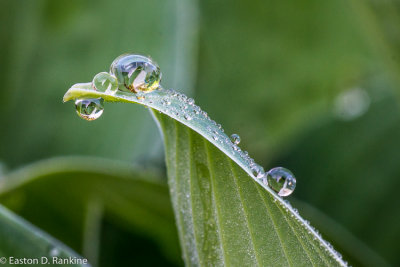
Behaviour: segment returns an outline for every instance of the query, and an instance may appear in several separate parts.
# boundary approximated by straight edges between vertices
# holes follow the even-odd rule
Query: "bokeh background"
[[[148,111],[142,107],[134,105],[108,104],[101,119],[89,123],[78,118],[71,103],[62,104],[62,96],[73,83],[91,81],[96,72],[107,71],[113,59],[122,53],[133,52],[149,55],[158,62],[163,73],[162,86],[183,92],[193,98],[213,119],[222,124],[226,133],[238,133],[242,139],[242,147],[267,169],[277,166],[287,167],[295,173],[298,183],[295,193],[289,199],[354,266],[377,266],[400,265],[398,240],[400,236],[400,202],[397,196],[400,185],[400,112],[398,103],[400,98],[400,3],[393,0],[310,1],[164,0],[131,1],[29,0],[12,1],[2,0],[0,4],[0,81],[0,159],[3,176],[18,176],[17,170],[27,165],[62,156],[87,156],[112,160],[112,165],[125,164],[151,176],[165,177],[163,150],[159,132]],[[98,186],[102,171],[84,174],[65,170],[66,166],[53,181],[0,196],[0,202],[59,239],[100,266],[122,266],[134,258],[139,265],[141,259],[148,264],[150,254],[154,264],[178,266],[182,264],[173,228],[158,229],[159,234],[172,233],[163,244],[152,229],[143,230],[143,225],[115,220],[113,216],[101,216],[100,223],[81,225],[80,219],[87,210],[67,202],[72,192]],[[99,228],[95,250],[81,242],[87,229]],[[63,218],[57,207],[69,207],[69,216]],[[110,182],[108,190],[117,194],[121,188]],[[57,169],[57,159],[47,163]],[[79,226],[69,227],[75,219]],[[129,203],[129,194],[121,195]],[[65,181],[75,181],[67,187]]]

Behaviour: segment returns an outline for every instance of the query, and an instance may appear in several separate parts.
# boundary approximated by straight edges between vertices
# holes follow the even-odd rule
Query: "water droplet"
[[[257,178],[263,178],[265,174],[263,167],[259,166],[261,165],[255,164],[251,167],[252,174]]]
[[[114,75],[117,78],[120,90],[125,91],[130,91],[136,93],[140,91],[150,92],[158,88],[162,75],[160,69],[157,64],[147,57],[139,55],[133,54],[125,54],[116,58],[111,65],[110,69],[110,73]]]
[[[184,118],[189,121],[193,119],[188,115],[186,114],[185,113]]]
[[[190,98],[187,100],[187,102],[189,105],[193,105],[195,103],[194,99]]]
[[[139,101],[143,101],[145,98],[145,96],[143,92],[137,92],[135,96],[136,96],[136,97]]]
[[[268,184],[274,191],[278,193],[279,196],[288,196],[294,191],[296,184],[296,179],[292,172],[285,168],[280,167],[276,167],[268,171],[266,175],[267,177]]]
[[[111,93],[115,93],[116,92],[118,88],[118,84],[117,79],[113,76],[106,72],[100,72],[102,73],[98,73],[93,79],[92,83],[94,88],[98,91],[102,92],[106,92],[107,91]]]
[[[75,103],[76,110],[78,115],[82,118],[89,121],[95,120],[99,118],[102,114],[104,109],[104,101],[101,97],[97,99],[77,99]]]
[[[218,139],[219,138],[215,135],[213,135],[213,138],[216,142]]]
[[[232,134],[230,137],[231,140],[233,144],[237,145],[239,144],[241,140],[239,135],[235,134]]]

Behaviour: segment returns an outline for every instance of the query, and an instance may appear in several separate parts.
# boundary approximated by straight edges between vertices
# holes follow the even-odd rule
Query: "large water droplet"
[[[291,194],[294,190],[296,185],[296,179],[292,172],[285,168],[280,167],[276,167],[268,171],[266,175],[267,177],[268,184],[274,191],[278,193],[279,196],[287,196]]]
[[[82,118],[89,121],[95,120],[99,118],[102,114],[104,109],[104,101],[101,97],[97,99],[77,99],[75,103],[76,110],[78,115]]]
[[[156,89],[159,85],[162,75],[159,66],[149,58],[144,56],[133,54],[125,54],[116,58],[111,65],[110,69],[110,73],[114,75],[117,78],[120,90],[125,91],[131,91],[135,93],[139,91],[144,91],[148,92]]]
[[[241,140],[239,135],[235,134],[233,134],[230,136],[230,140],[231,140],[233,144],[237,145],[239,144]]]

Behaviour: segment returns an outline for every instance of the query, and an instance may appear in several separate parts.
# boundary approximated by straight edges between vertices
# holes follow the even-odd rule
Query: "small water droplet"
[[[189,121],[193,119],[188,115],[186,114],[185,113],[184,118]]]
[[[214,135],[213,134],[213,138],[216,142],[218,139],[218,137]]]
[[[117,91],[118,87],[118,83],[116,77],[113,76],[106,72],[103,72],[99,73],[94,77],[92,82],[93,86],[97,91],[104,92],[108,91],[110,93],[114,93]]]
[[[143,92],[137,92],[135,95],[138,100],[143,101],[145,98],[145,96]]]
[[[193,105],[195,103],[194,99],[190,98],[187,100],[187,102],[189,105]]]
[[[76,110],[78,115],[82,118],[89,121],[95,120],[99,118],[102,114],[104,110],[104,101],[101,97],[97,99],[77,99],[75,103]]]
[[[162,75],[160,69],[156,63],[149,58],[141,55],[131,54],[125,54],[116,58],[111,65],[110,69],[110,73],[114,75],[117,78],[120,90],[125,91],[130,91],[136,93],[139,91],[149,92],[157,89],[161,80]]]
[[[259,166],[261,165],[255,164],[251,167],[252,174],[257,178],[263,178],[265,174],[263,167]]]
[[[266,175],[267,177],[268,184],[270,188],[277,192],[279,196],[289,196],[294,190],[296,186],[296,179],[292,172],[285,168],[280,167],[276,167],[268,171]]]
[[[235,134],[232,134],[230,137],[231,140],[233,144],[237,145],[239,144],[241,140],[239,135]]]

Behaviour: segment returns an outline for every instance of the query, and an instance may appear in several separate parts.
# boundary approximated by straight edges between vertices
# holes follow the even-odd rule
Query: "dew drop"
[[[98,91],[102,92],[106,92],[107,91],[111,93],[115,93],[116,92],[118,88],[118,84],[117,79],[113,76],[106,72],[100,72],[102,73],[98,73],[93,79],[92,83],[94,88]]]
[[[265,174],[263,167],[259,166],[261,165],[255,164],[251,167],[252,174],[257,178],[263,178]]]
[[[233,144],[237,145],[239,144],[241,140],[239,135],[235,134],[232,134],[230,137],[231,140]]]
[[[110,69],[110,73],[116,77],[119,85],[119,89],[123,91],[130,91],[136,93],[139,91],[149,92],[157,89],[161,80],[162,75],[159,66],[153,61],[149,58],[141,55],[131,54],[125,54],[116,58],[111,65]]]
[[[140,101],[143,101],[145,98],[145,96],[143,92],[137,92],[136,96],[135,94],[136,98]]]
[[[189,121],[193,119],[188,115],[186,114],[185,113],[184,118]]]
[[[102,114],[104,110],[104,99],[100,98],[96,99],[78,99],[75,101],[75,105],[77,113],[81,118],[90,121],[98,119]]]
[[[277,192],[279,196],[288,196],[294,191],[296,184],[296,179],[292,172],[285,168],[280,167],[276,167],[268,171],[266,175],[267,177],[268,184],[270,188]]]
[[[187,102],[189,105],[193,105],[195,103],[194,99],[190,98],[187,100]]]

